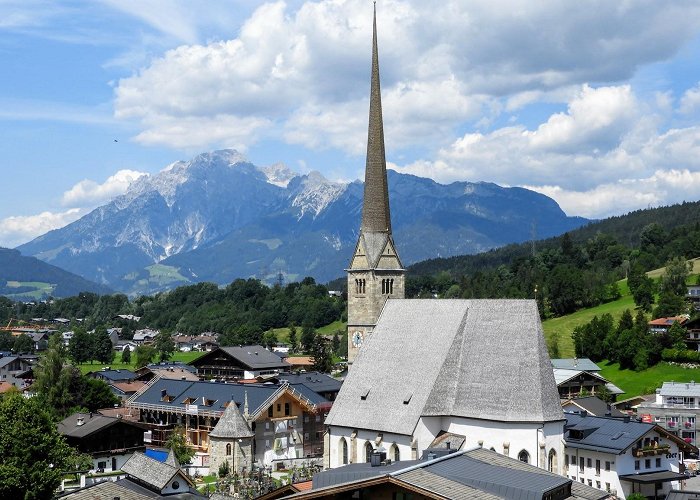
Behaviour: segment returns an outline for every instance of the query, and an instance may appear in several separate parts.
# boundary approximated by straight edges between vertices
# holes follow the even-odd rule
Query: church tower
[[[371,334],[386,300],[390,298],[404,298],[404,270],[392,239],[387,178],[380,88],[375,3],[374,12],[369,121],[362,219],[359,237],[348,271],[348,362],[352,363],[363,343]]]

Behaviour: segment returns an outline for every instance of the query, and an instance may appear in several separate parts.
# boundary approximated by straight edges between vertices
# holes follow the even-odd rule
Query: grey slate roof
[[[185,477],[178,467],[153,459],[140,452],[135,452],[122,467],[122,471],[129,475],[130,477],[139,481],[160,491],[166,487],[168,483],[174,476],[180,474],[184,479]]]
[[[660,391],[661,396],[671,396],[694,397],[700,397],[700,383],[690,382],[691,383],[673,382],[664,382]]]
[[[175,454],[173,449],[171,448],[168,452],[165,462],[167,464],[177,468],[180,468],[180,464]]]
[[[587,358],[561,358],[557,359],[551,359],[551,361],[553,368],[577,370],[592,372],[601,371],[600,367],[589,359]]]
[[[577,413],[565,413],[567,421],[564,436],[567,447],[591,450],[617,454],[622,453],[654,428],[655,424],[632,421],[626,422],[622,419],[609,417],[583,416]],[[572,429],[588,431],[582,439],[574,439],[569,436]]]
[[[245,419],[241,414],[235,402],[231,402],[227,407],[219,421],[212,431],[209,434],[209,436],[219,438],[245,438],[254,437],[255,433],[251,431],[250,427]]]
[[[326,421],[327,425],[367,429],[411,435],[421,416],[454,416],[512,422],[542,422],[564,420],[535,302],[530,300],[450,300],[388,299],[372,335],[366,340],[335,401]]]

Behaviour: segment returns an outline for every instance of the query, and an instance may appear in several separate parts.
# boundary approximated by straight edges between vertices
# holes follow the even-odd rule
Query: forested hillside
[[[282,286],[269,287],[256,280],[237,280],[222,289],[211,283],[201,283],[150,296],[143,296],[131,301],[123,294],[97,296],[91,293],[82,293],[76,296],[33,305],[14,302],[0,296],[0,324],[8,322],[10,318],[27,321],[33,318],[84,318],[83,326],[87,329],[107,325],[123,326],[127,337],[137,328],[152,328],[170,332],[197,334],[209,331],[223,334],[222,343],[229,345],[248,343],[260,343],[264,331],[293,325],[316,328],[343,318],[346,310],[346,301],[341,297],[330,297],[326,287],[318,284],[310,277],[302,281]],[[117,314],[140,316],[139,322],[114,319]]]
[[[408,268],[407,297],[431,296],[475,298],[534,298],[538,300],[543,317],[558,316],[616,299],[619,295],[616,282],[621,279],[661,267],[674,257],[693,258],[700,254],[700,202],[643,210],[593,223],[559,237],[527,244],[511,245],[482,254],[424,261]],[[642,292],[654,293],[645,289],[647,283],[642,283]]]

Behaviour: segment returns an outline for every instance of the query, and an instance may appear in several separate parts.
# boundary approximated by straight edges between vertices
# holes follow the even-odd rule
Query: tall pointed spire
[[[377,40],[376,7],[376,1],[374,7],[372,59],[370,101],[367,151],[366,164],[363,208],[361,230],[367,232],[391,232],[391,227],[385,153],[379,71]]]

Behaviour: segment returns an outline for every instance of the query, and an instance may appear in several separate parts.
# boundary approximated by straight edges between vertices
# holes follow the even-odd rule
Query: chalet
[[[199,377],[203,379],[217,379],[228,380],[251,379],[263,375],[271,375],[289,371],[290,365],[281,360],[279,356],[258,345],[230,347],[220,347],[188,363],[195,368]]]
[[[687,315],[683,315],[679,316],[658,318],[648,322],[649,330],[652,333],[659,334],[663,334],[667,332],[673,324],[677,322],[679,325],[684,326],[689,318]]]
[[[147,383],[140,381],[127,380],[129,381],[122,381],[112,382],[108,384],[113,393],[122,400],[125,400],[129,398],[144,387]]]
[[[595,396],[587,396],[589,397],[584,397],[568,399],[562,402],[562,407],[565,412],[580,412],[585,411],[588,415],[595,416],[608,416],[620,418],[626,416],[616,408]]]
[[[684,323],[683,326],[686,330],[686,337],[685,341],[687,348],[696,351],[700,351],[700,318],[695,318]]]
[[[285,361],[290,365],[290,370],[297,372],[304,371],[312,370],[314,365],[314,358],[311,356],[288,356]]]
[[[688,285],[687,287],[686,300],[692,304],[695,310],[700,310],[700,284],[696,285]]]
[[[129,346],[129,350],[133,353],[138,346],[139,345],[134,342],[129,340],[120,340],[115,344],[114,345],[114,350],[119,352],[123,352],[127,346],[128,348]]]
[[[253,461],[268,466],[274,463],[287,464],[294,460],[322,454],[324,432],[323,421],[328,401],[301,384],[247,384],[173,380],[156,378],[126,402],[125,406],[139,415],[139,421],[148,425],[151,430],[149,441],[153,446],[163,446],[175,426],[185,427],[188,441],[197,453],[194,460],[194,466],[208,469],[210,448],[210,435],[227,407],[233,400],[255,435],[252,445]],[[308,432],[312,426],[315,433]]]
[[[0,358],[0,382],[5,382],[19,389],[24,388],[33,377],[33,372],[31,363],[26,358],[18,356],[13,356],[9,357],[4,357]]]
[[[377,461],[351,464],[319,473],[314,476],[312,489],[295,494],[294,499],[333,498],[383,498],[406,499],[410,498],[431,499],[463,498],[491,500],[508,498],[554,500],[600,500],[610,497],[608,493],[497,453],[480,447],[475,447],[468,450],[438,455],[430,454],[419,460],[395,462],[388,460],[383,461],[383,452],[376,453]]]
[[[554,368],[553,371],[560,398],[565,399],[577,398],[586,395],[595,395],[600,393],[604,389],[608,391],[614,399],[619,395],[625,392],[597,373],[580,370],[573,370]]]
[[[161,332],[157,331],[159,330],[145,329],[135,331],[132,340],[137,345],[152,343],[157,335]]]
[[[653,423],[636,422],[628,418],[595,417],[582,413],[566,413],[564,474],[571,479],[599,489],[604,489],[619,498],[625,498],[635,492],[651,498],[664,498],[671,489],[678,489],[685,476],[681,473],[684,468],[681,458],[684,453],[697,453],[698,449]]]
[[[93,458],[93,465],[92,470],[101,472],[108,471],[119,471],[135,451],[145,451],[144,440],[144,432],[147,428],[145,425],[118,418],[105,416],[98,413],[75,413],[66,418],[58,424],[58,430],[66,439],[68,443],[83,453],[90,454]]]

